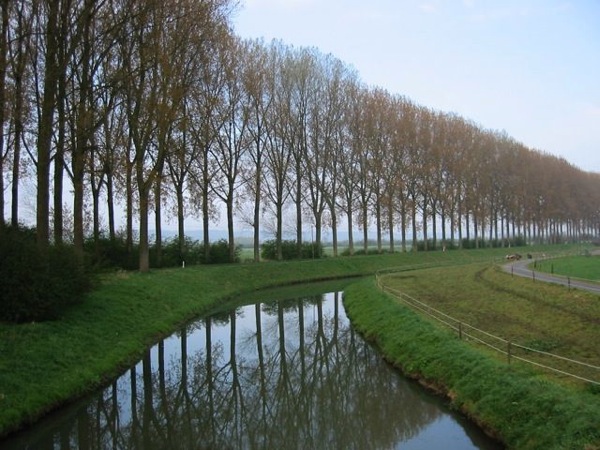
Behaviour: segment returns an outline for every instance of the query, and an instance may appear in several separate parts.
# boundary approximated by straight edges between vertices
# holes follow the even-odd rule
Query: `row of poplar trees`
[[[375,229],[378,247],[416,247],[418,237],[428,242],[486,238],[500,240],[519,235],[542,239],[585,234],[598,235],[600,226],[600,174],[582,171],[563,160],[526,147],[505,134],[488,130],[457,115],[435,111],[377,87],[365,85],[350,66],[313,48],[295,48],[276,41],[270,43],[239,39],[229,23],[236,4],[229,0],[1,0],[0,61],[0,214],[0,224],[19,222],[20,185],[36,186],[36,230],[39,246],[62,242],[67,234],[82,253],[88,221],[94,239],[99,239],[104,226],[101,211],[106,211],[109,239],[116,239],[115,223],[121,209],[126,218],[125,237],[130,249],[138,229],[141,271],[149,269],[149,219],[153,212],[157,251],[160,256],[163,215],[177,217],[181,254],[185,254],[185,217],[201,218],[205,252],[209,252],[209,227],[222,209],[226,212],[231,257],[235,255],[234,216],[254,228],[254,257],[258,261],[261,230],[274,234],[281,257],[281,242],[291,218],[299,247],[308,222],[319,245],[324,227],[330,228],[336,255],[340,225],[347,229],[350,254],[354,251],[353,229],[360,229],[366,247],[369,229]],[[4,214],[7,197],[11,201],[9,221]]]

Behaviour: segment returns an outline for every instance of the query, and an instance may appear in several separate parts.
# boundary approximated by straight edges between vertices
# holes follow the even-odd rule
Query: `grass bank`
[[[146,274],[134,273],[118,273],[103,277],[96,289],[88,295],[84,303],[69,310],[57,321],[16,325],[0,323],[0,438],[34,421],[49,411],[86,394],[103,385],[140,358],[144,350],[160,338],[173,332],[179,325],[218,307],[226,307],[237,295],[268,287],[285,285],[303,282],[371,274],[378,270],[391,267],[418,268],[463,264],[475,261],[490,261],[502,257],[506,250],[497,249],[365,256],[294,262],[190,267],[183,269],[154,271]],[[550,252],[557,249],[550,247],[539,251]]]
[[[509,365],[458,339],[455,334],[434,324],[412,311],[392,297],[379,291],[372,278],[352,285],[345,290],[345,306],[354,326],[379,347],[388,360],[407,374],[449,398],[454,406],[462,411],[510,448],[521,449],[600,449],[600,393],[563,385],[520,365]]]
[[[0,437],[27,425],[51,410],[88,393],[109,381],[140,358],[144,350],[160,338],[173,332],[179,325],[221,305],[225,307],[237,295],[268,287],[311,281],[369,274],[386,267],[419,267],[493,258],[495,254],[487,252],[456,252],[447,253],[403,254],[340,258],[310,261],[212,266],[201,266],[155,271],[146,274],[124,272],[104,276],[95,290],[89,294],[83,303],[72,308],[58,321],[17,325],[0,323]]]
[[[463,323],[527,348],[545,353],[537,353],[512,345],[512,354],[595,381],[600,382],[600,374],[597,369],[573,364],[564,359],[548,357],[547,352],[566,358],[574,359],[596,367],[600,366],[600,299],[597,295],[547,283],[533,282],[530,278],[514,277],[497,267],[487,264],[474,264],[460,267],[438,268],[386,275],[380,280],[384,286],[409,295]],[[578,384],[578,380],[556,374],[555,378],[565,383]],[[492,345],[503,345],[497,341],[491,341]],[[499,358],[506,359],[504,355],[495,353]],[[488,339],[478,334],[479,338]]]

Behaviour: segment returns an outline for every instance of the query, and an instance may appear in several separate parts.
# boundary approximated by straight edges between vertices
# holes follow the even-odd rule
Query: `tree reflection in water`
[[[7,448],[100,449],[210,449],[265,448],[338,449],[393,448],[412,438],[447,414],[440,409],[440,405],[397,374],[351,328],[341,305],[341,293],[334,293],[305,298],[250,305],[191,324],[146,352],[144,358],[94,399],[55,414],[21,435],[7,442]],[[478,436],[470,436],[456,424],[463,448],[479,448]]]

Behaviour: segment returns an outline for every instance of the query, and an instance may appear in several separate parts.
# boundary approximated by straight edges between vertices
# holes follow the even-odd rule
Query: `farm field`
[[[535,264],[535,270],[565,276],[600,282],[600,255],[596,254],[586,254],[584,255],[570,256],[550,259],[546,261],[537,261]]]
[[[600,308],[599,296],[578,290],[569,290],[565,287],[537,282],[505,273],[498,267],[487,264],[472,264],[472,265],[420,270],[407,273],[389,274],[381,277],[381,284],[395,293],[402,293],[449,316],[456,321],[444,318],[455,325],[461,323],[466,333],[469,326],[532,350],[549,353],[595,366],[600,366]],[[513,356],[520,356],[541,364],[549,364],[555,368],[600,382],[599,370],[577,365],[560,358],[553,358],[512,346]],[[578,380],[549,371],[548,375],[568,383],[579,384]],[[506,344],[496,340],[494,344],[506,352]],[[499,352],[492,352],[496,357],[506,360],[507,356]],[[550,260],[543,263],[549,266]]]

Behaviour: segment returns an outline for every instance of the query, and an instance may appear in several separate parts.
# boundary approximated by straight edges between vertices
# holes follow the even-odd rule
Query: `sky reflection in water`
[[[93,449],[234,449],[245,448],[268,449],[459,449],[495,449],[500,447],[463,419],[450,413],[438,399],[425,393],[417,386],[398,375],[351,327],[343,309],[341,292],[281,301],[264,302],[206,318],[189,325],[147,351],[143,359],[102,392],[71,407],[53,414],[26,432],[2,444],[5,449],[43,448],[56,449],[78,448]]]

